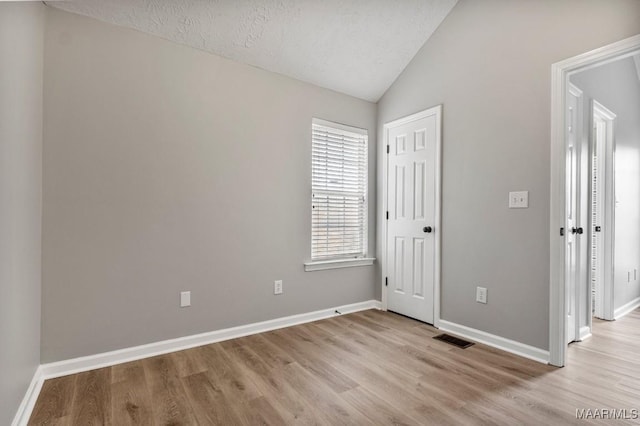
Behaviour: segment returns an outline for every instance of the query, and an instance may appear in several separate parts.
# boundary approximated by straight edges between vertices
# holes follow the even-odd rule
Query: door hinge
[[[386,218],[388,221],[389,217],[389,211],[386,211]]]
[[[564,236],[565,235],[564,228],[565,227],[561,227],[560,230],[560,236]]]
[[[390,145],[387,145],[386,150],[387,150],[387,154],[391,153],[390,152]]]
[[[388,286],[388,277],[385,277],[385,286]]]

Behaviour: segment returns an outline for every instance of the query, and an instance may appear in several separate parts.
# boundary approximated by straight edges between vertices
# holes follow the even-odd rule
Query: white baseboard
[[[462,325],[441,319],[439,322],[440,330],[452,333],[465,338],[490,346],[536,361],[547,364],[549,361],[549,351],[544,350],[528,345],[475,329]]]
[[[10,426],[23,426],[27,425],[43,384],[46,379],[54,378],[150,357],[231,339],[324,319],[338,315],[351,313],[371,309],[381,309],[381,302],[374,300],[362,302],[296,315],[199,334],[142,345],[93,355],[40,365],[37,369],[26,393]]]
[[[10,426],[22,426],[27,425],[43,384],[44,380],[42,373],[42,368],[40,365],[36,370],[25,395]]]
[[[626,304],[614,310],[614,317],[616,320],[619,319],[628,314],[639,307],[640,307],[640,297],[639,297],[635,299],[634,299]]]
[[[592,336],[591,329],[589,326],[584,326],[580,328],[579,333],[579,341],[583,341],[588,338]]]
[[[336,310],[343,314],[351,313],[369,309],[381,309],[380,301],[370,300],[368,301],[286,317],[193,335],[118,350],[41,365],[43,379],[48,379],[110,366],[118,364],[191,348],[286,327],[332,317],[337,315]]]

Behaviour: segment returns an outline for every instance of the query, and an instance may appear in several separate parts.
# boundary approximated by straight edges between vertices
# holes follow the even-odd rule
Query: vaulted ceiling
[[[139,30],[179,43],[211,52],[218,55],[370,101],[377,101],[402,71],[455,5],[458,0],[73,0],[46,2],[50,6],[95,18],[102,21]]]

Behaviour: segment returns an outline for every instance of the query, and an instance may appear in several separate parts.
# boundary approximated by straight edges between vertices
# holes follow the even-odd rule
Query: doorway
[[[590,210],[592,201],[598,202],[598,198],[593,198],[594,187],[591,178],[590,163],[593,143],[606,148],[607,123],[600,125],[600,130],[587,129],[581,139],[577,134],[573,145],[567,131],[571,125],[570,107],[573,101],[569,91],[571,75],[630,57],[640,51],[640,39],[639,35],[552,65],[552,138],[550,268],[550,364],[558,366],[564,366],[567,342],[583,338],[590,327],[580,327],[577,321],[590,321],[593,293],[590,289],[598,274],[606,274],[606,255],[603,261],[603,266],[591,265],[594,243],[596,249],[605,247],[607,243],[606,232],[602,232],[605,226],[597,223],[598,219]],[[615,193],[605,187],[603,204],[614,209]],[[627,275],[630,283],[636,270],[628,266]],[[593,123],[597,122],[592,114],[584,123]],[[602,304],[607,305],[606,290],[603,290]],[[607,225],[610,235],[614,239],[613,226]],[[584,108],[591,113],[598,108]],[[607,193],[611,199],[611,204],[606,201]],[[587,197],[579,198],[586,193]],[[636,198],[640,201],[640,193]]]
[[[440,210],[441,124],[442,106],[437,106],[422,112],[384,124],[385,143],[387,148],[384,175],[384,198],[385,222],[383,228],[385,232],[383,274],[383,308],[436,326],[439,317],[440,245]]]

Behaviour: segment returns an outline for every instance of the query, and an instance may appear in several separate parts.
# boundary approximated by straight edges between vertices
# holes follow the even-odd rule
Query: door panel
[[[404,294],[405,290],[405,268],[406,264],[405,259],[405,238],[396,236],[394,239],[395,241],[395,252],[394,259],[393,278],[392,283],[395,287],[395,292],[400,294]]]

